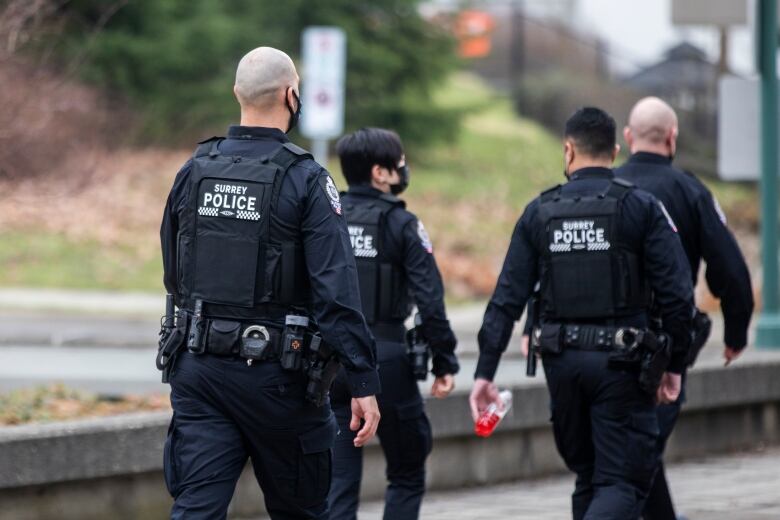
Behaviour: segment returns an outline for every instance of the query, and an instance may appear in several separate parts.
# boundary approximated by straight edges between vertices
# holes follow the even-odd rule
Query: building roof
[[[625,79],[625,83],[642,90],[660,91],[673,90],[684,87],[696,90],[712,88],[716,84],[718,76],[718,67],[707,59],[705,52],[701,49],[687,42],[683,42],[667,50],[664,59],[643,69],[631,76]]]

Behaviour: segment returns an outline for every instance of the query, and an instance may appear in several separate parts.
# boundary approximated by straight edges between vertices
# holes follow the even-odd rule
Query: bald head
[[[284,102],[286,92],[289,87],[293,88],[297,96],[299,78],[292,60],[286,53],[270,47],[259,47],[246,54],[240,61],[237,68],[234,90],[236,97],[243,108],[267,109]]]
[[[673,109],[664,101],[656,97],[646,97],[637,102],[631,111],[627,127],[624,130],[624,135],[632,153],[639,151],[673,154],[678,130],[678,124],[677,117]]]

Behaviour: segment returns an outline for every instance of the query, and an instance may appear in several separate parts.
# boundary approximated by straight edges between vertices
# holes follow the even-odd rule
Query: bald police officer
[[[166,205],[161,230],[165,285],[180,309],[176,330],[185,340],[166,351],[162,364],[170,373],[173,415],[165,448],[165,478],[174,500],[171,518],[224,519],[237,481],[249,457],[273,519],[328,518],[327,496],[331,478],[331,452],[338,428],[321,384],[323,371],[331,371],[336,361],[343,365],[352,397],[350,428],[355,431],[354,444],[361,447],[374,435],[380,418],[375,396],[380,390],[373,339],[361,313],[355,263],[337,189],[330,175],[305,151],[292,144],[285,134],[296,125],[301,110],[296,69],[289,57],[279,50],[261,46],[244,56],[237,67],[234,91],[241,108],[241,124],[229,127],[227,137],[205,140],[177,175]]]
[[[677,117],[673,109],[660,98],[648,97],[640,100],[633,108],[624,131],[624,137],[631,153],[629,160],[616,170],[616,175],[653,194],[663,203],[678,230],[690,269],[692,284],[696,285],[701,260],[706,262],[705,278],[712,293],[720,299],[725,324],[723,356],[727,364],[738,357],[747,343],[747,333],[754,305],[749,271],[737,244],[726,224],[726,217],[713,195],[693,174],[676,169],[672,163],[676,150],[678,131]],[[684,385],[680,397],[672,403],[659,406],[657,410],[660,429],[658,444],[659,469],[645,507],[643,515],[646,520],[672,520],[677,519],[669,492],[661,457],[667,440],[672,431],[685,396]],[[701,348],[706,340],[709,329],[699,331],[693,347]],[[706,328],[707,318],[699,312],[695,321]],[[692,364],[698,352],[694,350],[686,361],[686,367]]]
[[[614,119],[600,109],[587,107],[577,111],[566,123],[564,142],[565,172],[570,182],[544,192],[527,206],[514,230],[508,252],[478,336],[480,353],[470,400],[474,421],[492,402],[501,406],[493,379],[503,351],[537,281],[539,285],[539,318],[533,329],[534,350],[541,354],[551,398],[553,429],[558,451],[577,478],[572,500],[573,519],[625,520],[638,518],[655,469],[654,445],[659,434],[654,400],[671,401],[679,394],[680,370],[688,350],[692,307],[692,289],[689,271],[679,239],[656,198],[615,177],[610,167],[617,153]],[[655,335],[648,330],[648,304],[651,290],[663,311],[665,335]],[[662,372],[667,361],[672,372]]]

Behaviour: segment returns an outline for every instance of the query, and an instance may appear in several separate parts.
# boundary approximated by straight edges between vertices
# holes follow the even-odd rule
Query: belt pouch
[[[539,346],[541,354],[556,355],[562,353],[562,343],[561,334],[562,326],[559,324],[543,324],[540,329],[539,336]]]
[[[221,355],[229,355],[237,351],[240,338],[241,326],[240,322],[225,320],[211,320],[208,327],[207,346],[206,351],[212,354]]]

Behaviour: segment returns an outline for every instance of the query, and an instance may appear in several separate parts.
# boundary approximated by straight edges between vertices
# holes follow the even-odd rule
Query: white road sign
[[[748,20],[748,0],[672,0],[672,22],[677,25],[713,25],[720,26],[745,25]]]
[[[727,76],[720,79],[719,84],[718,133],[718,174],[722,180],[758,180],[760,176],[760,85],[757,78],[744,78]]]
[[[327,27],[313,26],[305,29],[302,35],[303,74],[301,81],[303,107],[301,121],[301,133],[306,137],[312,139],[328,139],[337,137],[343,132],[344,122],[344,90],[346,70],[346,36],[343,30],[337,27]]]

